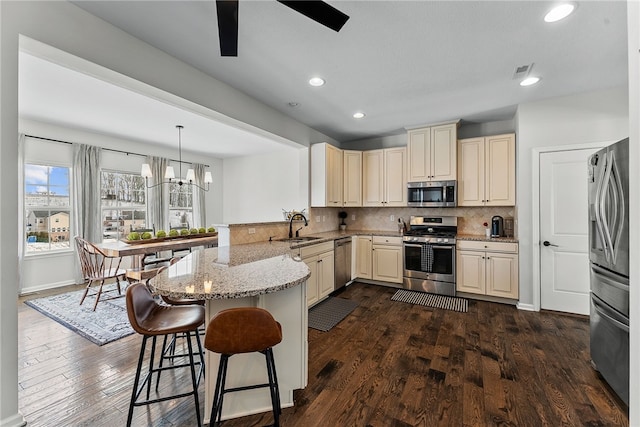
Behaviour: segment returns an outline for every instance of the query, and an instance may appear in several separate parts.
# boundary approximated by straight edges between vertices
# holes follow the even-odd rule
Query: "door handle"
[[[560,247],[557,245],[553,244],[548,241],[544,241],[543,244],[543,245],[549,247],[547,246]]]

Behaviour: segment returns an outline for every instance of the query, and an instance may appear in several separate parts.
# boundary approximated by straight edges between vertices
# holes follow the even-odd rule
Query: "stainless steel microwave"
[[[456,180],[449,181],[412,182],[408,183],[408,192],[407,205],[411,207],[457,207],[457,199]]]

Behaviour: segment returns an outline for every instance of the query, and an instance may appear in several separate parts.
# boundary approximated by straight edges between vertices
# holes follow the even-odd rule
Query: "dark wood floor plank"
[[[281,425],[286,426],[370,426],[374,427],[449,426],[628,426],[627,409],[589,365],[589,323],[586,317],[521,311],[512,306],[471,300],[467,314],[389,301],[396,289],[355,283],[336,295],[357,301],[359,305],[350,315],[328,333],[309,329],[309,382],[307,387],[294,393],[296,406],[282,410]],[[84,426],[101,427],[124,425],[141,339],[137,334],[99,347],[18,301],[19,337],[19,406],[30,426]],[[194,426],[195,422],[193,398],[184,399],[134,409],[133,426]],[[271,413],[264,413],[226,421],[224,427],[264,426],[272,422]],[[190,386],[190,377],[185,372],[165,376],[161,393]],[[204,406],[204,386],[200,384],[200,405]]]

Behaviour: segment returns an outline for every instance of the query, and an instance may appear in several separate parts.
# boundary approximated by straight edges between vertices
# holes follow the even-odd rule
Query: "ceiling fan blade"
[[[349,18],[349,16],[323,1],[305,1],[295,0],[291,1],[283,0],[278,0],[279,2],[292,9],[325,26],[337,32],[342,28]]]
[[[220,47],[221,56],[237,56],[238,46],[238,0],[216,0],[216,4],[217,12]]]

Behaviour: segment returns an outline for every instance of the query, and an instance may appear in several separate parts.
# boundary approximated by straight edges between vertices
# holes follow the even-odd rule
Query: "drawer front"
[[[518,243],[495,242],[487,241],[473,241],[459,240],[457,243],[457,249],[462,250],[489,251],[499,252],[514,253],[518,253]]]
[[[304,259],[321,253],[329,251],[333,251],[334,247],[334,241],[329,241],[314,245],[299,247],[300,253],[300,257]]]
[[[402,241],[401,237],[389,236],[373,236],[373,244],[376,245],[389,245],[400,246],[402,245]]]

